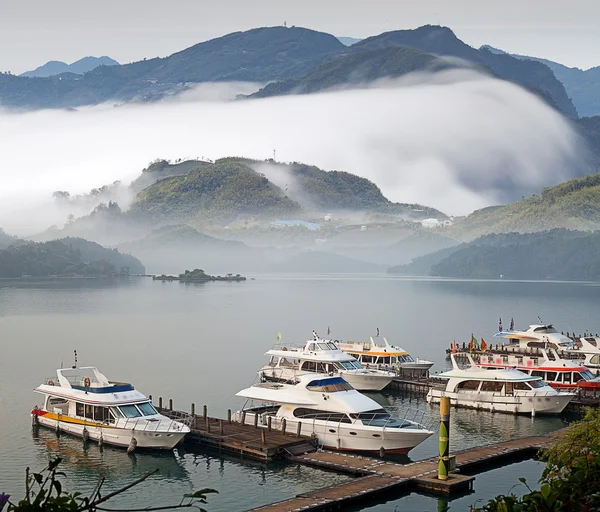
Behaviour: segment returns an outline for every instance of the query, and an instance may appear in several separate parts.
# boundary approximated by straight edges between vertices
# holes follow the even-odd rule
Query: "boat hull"
[[[362,373],[344,372],[340,372],[340,374],[352,387],[358,391],[381,391],[393,381],[394,377],[393,375],[389,375],[366,372]]]
[[[178,443],[182,441],[188,431],[174,432],[146,431],[138,429],[128,429],[102,425],[91,422],[83,422],[66,417],[56,418],[56,415],[42,414],[37,411],[32,413],[32,417],[37,418],[38,425],[82,438],[86,429],[89,440],[109,445],[126,448],[130,446],[133,437],[137,441],[135,449],[144,449],[167,450],[174,448]]]
[[[293,418],[286,417],[286,428],[288,432],[297,432],[298,423],[301,423],[301,435],[316,437],[320,446],[331,450],[381,453],[382,447],[386,453],[406,454],[431,436],[433,432],[416,426],[412,427],[396,428],[369,427],[364,425],[333,422],[318,420],[306,422],[299,422]],[[281,430],[282,417],[272,416],[272,428]],[[254,413],[246,411],[246,423],[254,423]],[[265,429],[265,415],[259,415],[258,425]],[[235,417],[236,421],[241,421],[241,412],[236,412]]]
[[[574,397],[572,394],[508,396],[498,396],[490,397],[480,393],[457,393],[431,388],[427,396],[428,403],[439,403],[442,396],[450,398],[451,405],[459,407],[514,414],[560,414]]]

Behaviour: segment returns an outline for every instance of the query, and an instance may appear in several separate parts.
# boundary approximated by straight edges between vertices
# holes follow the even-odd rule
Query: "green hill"
[[[498,279],[542,279],[600,281],[600,260],[598,256],[600,249],[600,232],[589,233],[559,229],[544,232],[523,234],[515,233],[485,236],[463,245],[431,268],[431,275],[444,277]]]
[[[457,65],[422,51],[405,47],[389,47],[380,49],[357,51],[336,58],[318,67],[301,78],[271,83],[250,97],[265,97],[292,93],[297,94],[306,94],[338,87],[358,87],[382,78],[396,78],[411,72],[428,70],[437,71],[457,67]]]
[[[260,175],[244,164],[233,161],[221,161],[216,163],[193,169],[186,175],[169,177],[159,181],[140,192],[130,210],[132,214],[142,214],[156,221],[186,221],[197,217],[232,220],[239,215],[252,215],[285,216],[299,211],[300,207],[296,202],[285,196],[283,192],[264,177]]]
[[[487,233],[531,232],[560,228],[587,230],[600,229],[600,173],[595,173],[581,178],[577,178],[544,190],[542,193],[511,204],[489,207],[473,212],[443,232],[457,239],[470,240]]]

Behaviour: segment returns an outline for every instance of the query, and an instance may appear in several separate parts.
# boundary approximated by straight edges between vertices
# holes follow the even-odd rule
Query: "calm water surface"
[[[0,369],[0,491],[22,494],[25,467],[41,468],[50,457],[63,455],[70,488],[91,489],[100,474],[107,474],[106,489],[112,489],[158,467],[161,471],[115,505],[170,503],[193,488],[214,487],[222,493],[209,499],[211,512],[246,509],[347,480],[346,476],[288,464],[263,465],[204,451],[179,448],[172,453],[128,455],[120,450],[90,446],[84,451],[79,440],[41,429],[33,434],[28,411],[40,400],[31,390],[53,374],[60,365],[71,365],[73,349],[78,349],[80,365],[97,365],[110,379],[131,381],[145,394],[173,398],[175,406],[187,410],[192,402],[207,405],[212,415],[222,415],[243,405],[234,393],[251,383],[280,330],[283,343],[302,343],[314,329],[324,334],[329,326],[335,339],[367,340],[378,328],[390,341],[403,346],[414,355],[437,361],[435,370],[445,369],[445,349],[453,339],[467,342],[472,332],[489,340],[496,330],[499,315],[507,326],[512,315],[518,328],[537,321],[538,316],[565,331],[599,331],[600,288],[595,284],[455,281],[345,276],[287,277],[258,276],[255,281],[193,285],[154,282],[144,279],[110,283],[84,281],[0,283],[0,323],[2,330]],[[565,425],[565,418],[529,418],[462,410],[452,415],[451,438],[455,449],[555,430]],[[542,472],[539,464],[530,460],[477,476],[474,494],[448,502],[417,494],[397,497],[368,510],[385,510],[465,510],[478,499],[508,491],[522,475],[534,483]],[[394,412],[411,414],[436,425],[439,410],[424,403],[423,398],[384,393],[372,397]],[[437,441],[434,436],[410,453],[413,459],[436,455]]]

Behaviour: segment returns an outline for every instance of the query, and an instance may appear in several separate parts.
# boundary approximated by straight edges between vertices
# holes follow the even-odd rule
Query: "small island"
[[[207,274],[201,269],[195,269],[192,271],[186,270],[183,274],[179,274],[179,276],[170,276],[163,274],[159,276],[153,276],[153,280],[164,281],[198,282],[217,281],[239,282],[246,281],[246,277],[242,276],[239,274],[234,275],[230,273],[225,276],[214,276]]]

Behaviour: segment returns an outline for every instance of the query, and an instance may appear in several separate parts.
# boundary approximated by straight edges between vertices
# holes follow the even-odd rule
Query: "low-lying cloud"
[[[44,111],[16,114],[0,113],[0,139],[2,148],[0,200],[0,225],[9,232],[25,234],[65,222],[65,211],[52,208],[51,192],[64,189],[76,195],[118,180],[131,181],[154,158],[245,156],[258,159],[270,159],[275,149],[278,161],[302,161],[330,170],[344,170],[373,180],[391,201],[414,202],[432,206],[450,214],[463,214],[487,205],[520,197],[579,174],[580,142],[567,121],[538,98],[518,86],[464,69],[439,73],[414,75],[405,79],[380,83],[366,89],[230,102],[226,102],[211,88],[212,102],[200,91],[201,102],[188,93],[182,100],[140,105],[102,106],[74,111]],[[224,94],[232,93],[229,85]]]

